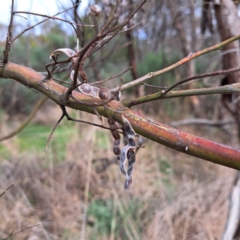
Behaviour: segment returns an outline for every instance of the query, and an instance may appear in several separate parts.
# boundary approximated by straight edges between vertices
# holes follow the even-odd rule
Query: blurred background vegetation
[[[139,151],[133,175],[133,184],[129,192],[123,189],[124,178],[120,173],[112,152],[113,140],[109,132],[95,127],[71,122],[64,120],[56,130],[47,153],[44,152],[47,140],[53,126],[61,115],[61,109],[49,99],[38,112],[32,122],[20,133],[13,138],[0,143],[0,194],[14,181],[14,185],[0,198],[0,239],[4,239],[8,236],[12,239],[151,239],[219,239],[223,231],[228,209],[228,199],[235,174],[233,170],[196,159],[144,139],[145,148]],[[215,19],[213,22],[213,31],[201,32],[202,1],[157,1],[151,0],[144,7],[144,12],[138,15],[132,24],[139,22],[139,18],[143,18],[141,23],[131,31],[130,42],[124,31],[92,56],[86,63],[84,70],[90,82],[105,79],[120,73],[129,67],[129,46],[133,46],[137,77],[162,69],[176,62],[186,55],[186,51],[193,52],[218,43],[220,39]],[[58,48],[76,48],[76,36],[66,23],[50,20],[40,25],[39,30],[33,29],[25,33],[14,42],[10,55],[10,61],[32,68],[40,72],[45,72],[45,65],[50,62],[49,55]],[[194,98],[169,99],[144,104],[134,108],[165,124],[184,119],[203,118],[214,121],[224,119],[233,119],[221,105],[219,96],[201,96]],[[0,83],[0,136],[4,136],[22,123],[30,113],[42,95],[11,80],[1,78]],[[185,77],[221,69],[221,51],[199,57],[188,64],[150,80],[148,84],[160,86],[170,86]],[[188,125],[178,127],[183,130],[225,144],[237,147],[238,143],[236,126],[232,124],[218,127]],[[112,12],[116,1],[96,1],[102,7],[102,17],[97,18],[100,26],[108,10]],[[98,118],[85,113],[69,110],[70,115],[88,121],[99,122]],[[212,86],[220,85],[221,75],[213,78],[194,83],[194,87],[206,86],[210,82]],[[85,27],[80,44],[86,44],[95,35],[94,28]],[[94,24],[94,18],[87,7],[85,14],[78,12],[84,24]],[[138,90],[138,95],[149,94],[159,90],[148,86],[142,86]],[[14,37],[25,28],[18,19],[14,24]],[[136,96],[136,90],[129,90],[123,94],[123,99],[130,99]],[[132,72],[129,71],[122,76],[125,83],[133,80]],[[56,75],[55,77],[69,82],[69,72]],[[110,87],[120,86],[120,78],[104,85]],[[74,19],[73,10],[69,10],[60,17]],[[5,41],[3,38],[0,42],[0,52],[4,51]],[[0,30],[6,33],[7,25],[1,24]],[[126,11],[126,4],[122,1],[121,9]],[[130,1],[134,7],[141,1]],[[10,235],[22,230],[24,231],[13,236]],[[40,225],[25,229],[37,223]]]

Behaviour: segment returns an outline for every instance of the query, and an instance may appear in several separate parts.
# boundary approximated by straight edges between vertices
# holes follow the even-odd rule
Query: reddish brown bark
[[[108,108],[101,106],[95,107],[100,115],[107,117],[111,116],[115,120],[122,124],[122,114],[127,118],[137,133],[138,133],[147,138],[174,149],[178,151],[222,165],[240,170],[240,149],[236,149],[201,138],[176,129],[153,120],[130,109],[125,107],[119,101],[112,101],[107,104]],[[43,93],[58,104],[64,104],[63,99],[63,95],[68,90],[64,86],[60,85],[52,80],[42,81],[45,77],[29,68],[8,62],[4,67],[0,65],[0,74],[15,80],[36,90]],[[93,104],[94,103],[101,103],[100,99],[95,98],[73,91],[73,94],[76,99],[82,103],[76,102],[71,99],[65,105],[71,108],[85,111],[90,113],[94,113],[93,108],[84,104],[84,102]]]

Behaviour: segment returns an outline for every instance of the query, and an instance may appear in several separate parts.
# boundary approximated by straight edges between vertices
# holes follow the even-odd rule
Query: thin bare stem
[[[90,47],[91,49],[92,47],[92,45],[99,39],[104,36],[98,36],[98,35],[92,40],[81,50],[80,55],[78,58],[77,62],[75,66],[75,70],[73,80],[65,95],[65,101],[66,103],[69,99],[69,97],[74,89],[77,87],[77,80],[79,72],[80,66],[84,65],[83,64],[82,61],[84,57],[85,53],[87,53]]]
[[[118,10],[112,17],[110,16],[106,23],[101,29],[99,33],[100,34],[102,34],[111,23],[116,17],[119,13]]]
[[[13,236],[14,236],[20,233],[32,228],[38,226],[40,226],[40,223],[39,223],[32,225],[25,228],[14,233],[13,231],[7,238],[3,238],[2,240],[6,240],[12,237]]]
[[[122,28],[128,24],[128,23],[132,18],[146,2],[146,0],[143,0],[140,4],[130,15],[124,23],[119,26],[117,25],[115,28],[114,26],[110,29],[107,31],[106,35],[111,34],[109,33],[113,33],[106,41],[101,44],[101,48],[102,47],[118,34]]]
[[[137,7],[124,23],[119,26],[113,27],[106,31],[107,32],[103,32],[101,31],[105,29],[105,27],[103,27],[99,34],[92,39],[81,51],[77,61],[75,65],[75,70],[73,80],[71,85],[68,89],[65,95],[65,101],[66,103],[69,99],[69,97],[74,89],[76,88],[77,82],[78,73],[82,70],[83,63],[87,56],[89,56],[94,48],[94,44],[108,35],[108,34],[113,33],[105,42],[101,44],[101,47],[111,40],[130,20],[134,15],[142,6],[146,1],[147,0],[143,0],[141,4]]]
[[[45,150],[44,152],[47,153],[50,142],[55,131],[55,130],[60,122],[61,122],[65,115],[63,111],[61,116],[54,126],[50,134],[49,135],[46,145]]]
[[[141,24],[144,19],[145,18],[142,19],[136,24],[132,26],[125,30],[120,31],[119,33],[124,33],[129,31],[135,28],[139,25]],[[146,16],[145,15],[145,17],[146,17]]]
[[[122,86],[122,90],[125,90],[141,84],[146,81],[164,73],[174,69],[175,68],[180,66],[198,57],[207,53],[221,49],[224,46],[230,43],[239,39],[240,39],[240,35],[237,35],[237,36],[230,38],[227,40],[215,45],[205,49],[199,51],[195,53],[191,53],[186,57],[177,62],[176,63],[161,70],[153,72],[151,72],[135,80],[125,84]]]
[[[32,29],[37,26],[49,20],[51,18],[46,18],[48,19],[45,19],[37,23],[36,24],[31,26],[32,27],[27,28],[17,35],[12,41],[12,43],[23,34],[31,29]],[[59,15],[75,7],[75,5],[78,5],[76,4],[71,7],[62,11],[63,12],[59,12],[51,17],[55,18],[54,17]],[[76,32],[75,28],[74,29]]]
[[[62,111],[62,115],[61,116],[57,122],[54,126],[48,138],[47,143],[45,149],[45,154],[48,150],[48,148],[53,135],[55,131],[55,130],[60,122],[61,122],[64,117],[65,117],[70,121],[78,122],[88,124],[90,125],[99,127],[105,129],[109,130],[111,129],[102,125],[97,124],[82,120],[74,119],[71,117],[69,115],[66,110],[65,106],[64,105],[60,105]]]
[[[168,89],[168,87],[164,86],[158,86],[145,83],[142,84],[145,86],[150,87],[158,89]],[[182,86],[184,85],[180,85],[178,87]]]
[[[93,63],[92,61],[90,65],[90,62],[86,68],[85,66],[85,69],[95,65],[96,64],[103,61],[113,54],[114,53],[115,53],[121,50],[126,47],[130,44],[132,43],[129,42],[124,44],[121,46],[119,48],[117,42],[114,47],[113,45],[113,47],[109,52],[108,54],[102,57],[101,57],[95,61]],[[95,53],[95,52],[99,50],[100,49],[94,49],[91,53],[91,55]],[[121,39],[119,37],[119,39],[117,41]]]
[[[123,104],[128,107],[130,107],[144,103],[160,99],[183,97],[201,95],[220,94],[235,93],[239,93],[240,91],[240,83],[236,83],[238,84],[233,84],[217,87],[194,89],[184,90],[172,91],[165,95],[164,96],[162,95],[164,91],[152,94],[124,102]]]
[[[222,127],[229,124],[233,124],[236,122],[232,119],[223,120],[219,121],[215,121],[207,119],[199,118],[190,118],[192,119],[187,119],[176,121],[174,121],[169,123],[170,126],[177,127],[185,125],[197,125],[201,126],[218,127]]]
[[[10,184],[0,195],[1,198],[14,184],[14,182]]]
[[[100,45],[101,45],[101,48],[112,39],[117,35],[124,26],[126,26],[131,19],[136,13],[137,12],[138,12],[141,7],[145,4],[146,0],[143,0],[140,4],[130,15],[125,21],[125,22],[120,25],[117,25],[117,21],[108,31],[104,33],[106,37],[107,36],[108,36],[106,40],[105,38],[104,41],[102,41]],[[99,49],[93,49],[92,53],[93,53]]]
[[[200,78],[202,78],[206,77],[219,75],[226,74],[238,71],[240,71],[240,67],[239,66],[237,67],[225,70],[221,70],[210,73],[202,74],[187,78],[178,82],[170,87],[165,91],[164,92],[163,94],[162,92],[162,96],[166,95],[169,92],[174,88],[181,85],[182,86],[196,81]]]
[[[47,18],[50,19],[57,20],[71,24],[84,27],[94,27],[94,25],[90,25],[80,24],[68,21],[69,20],[64,20],[64,19],[53,16],[51,16],[43,14],[36,13],[32,12],[22,11],[14,11],[14,14],[25,14],[34,15]]]
[[[0,142],[11,138],[18,134],[20,132],[26,127],[36,114],[40,107],[46,102],[48,98],[46,97],[44,97],[38,101],[31,113],[28,117],[23,124],[22,124],[16,129],[9,134],[5,136],[1,137],[0,138]]]
[[[235,67],[237,68],[233,68],[226,70],[221,70],[209,73],[202,74],[187,78],[180,81],[170,87],[162,86],[158,86],[145,83],[142,84],[146,86],[158,89],[166,89],[162,95],[164,95],[174,88],[177,87],[181,87],[191,83],[195,82],[199,80],[201,80],[201,78],[212,76],[220,75],[225,74],[232,73],[230,72],[240,71],[240,67]]]
[[[131,69],[131,67],[125,70],[121,73],[117,75],[110,77],[110,78],[99,81],[92,83],[89,84],[92,85],[103,83],[116,78],[119,77]]]
[[[13,43],[12,38],[12,34],[13,22],[14,12],[13,14],[14,4],[14,0],[12,0],[11,13],[10,22],[8,27],[8,31],[6,39],[5,50],[3,51],[4,55],[4,58],[3,63],[6,64],[8,62],[9,54],[11,47],[12,41]]]

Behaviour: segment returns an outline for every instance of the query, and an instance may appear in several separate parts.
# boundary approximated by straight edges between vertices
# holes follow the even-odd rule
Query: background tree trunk
[[[218,29],[221,40],[222,41],[237,35],[240,33],[240,21],[238,16],[237,9],[233,1],[229,0],[222,0],[221,4],[215,4],[214,6],[216,19],[217,21]],[[223,55],[223,69],[227,69],[235,67],[240,66],[239,42],[240,41],[235,41],[223,47],[223,51],[232,50],[237,50],[235,51],[230,52],[227,54]],[[240,72],[234,72],[228,74],[228,84],[240,82]]]
[[[172,0],[168,2],[169,7],[169,11],[170,11],[172,16],[174,16],[173,25],[177,32],[179,37],[179,43],[181,47],[181,51],[183,56],[184,57],[188,56],[194,49],[192,48],[193,44],[192,43],[196,38],[195,32],[194,25],[194,21],[195,21],[194,17],[194,13],[191,8],[191,4],[190,3],[191,19],[192,23],[191,24],[191,36],[193,39],[192,38],[190,42],[187,38],[188,34],[187,32],[187,28],[184,19],[184,13],[182,9],[180,8],[179,7],[176,11],[176,7],[173,7],[177,4]],[[190,61],[185,65],[186,73],[185,77],[188,78],[194,76],[195,72],[195,61],[193,60],[191,61]],[[189,98],[190,100],[191,111],[194,111],[195,114],[200,115],[197,113],[199,109],[199,101],[197,96],[193,96]],[[186,89],[190,89],[193,88],[193,84],[188,84],[186,88]]]
[[[138,78],[137,69],[136,55],[136,51],[134,48],[134,41],[133,32],[132,30],[128,30],[126,33],[126,37],[128,44],[129,42],[128,49],[128,59],[129,65],[131,68],[131,72],[132,80],[136,79]],[[134,93],[135,97],[139,97],[140,96],[139,91],[139,86],[136,86],[134,89]],[[134,8],[133,5],[133,0],[130,0],[129,3],[129,8],[130,12],[132,12]],[[133,26],[132,25],[129,21],[128,25],[128,29],[129,29]]]
[[[229,0],[222,0],[221,4],[215,4],[214,6],[216,19],[217,21],[218,29],[221,41],[225,40],[240,33],[240,18],[239,20],[237,9],[233,1]],[[235,67],[240,66],[239,41],[235,41],[223,47],[222,51],[224,52],[228,51],[228,53],[223,55],[222,59],[223,65],[223,69],[227,69]],[[240,105],[239,101],[234,104],[231,103],[240,95],[238,94],[234,94],[231,96],[223,95],[223,100],[224,104],[235,118],[238,129],[238,137],[240,142]],[[230,73],[226,76],[225,82],[228,84],[236,83],[240,82],[240,71],[236,72]],[[230,106],[226,104],[232,104],[231,108]],[[225,102],[228,101],[228,103]]]
[[[219,36],[220,34],[221,42],[225,40],[240,33],[240,20],[238,16],[237,9],[233,1],[229,0],[222,0],[220,4],[214,4],[215,16],[217,21]],[[222,55],[222,61],[223,69],[229,69],[235,67],[240,66],[239,41],[235,41],[223,47],[222,52],[228,51],[229,53]],[[225,230],[222,237],[222,240],[233,239],[239,239],[240,235],[239,211],[236,219],[232,216],[237,213],[230,210],[234,207],[234,201],[230,201],[229,205],[230,203],[228,218],[226,222]],[[236,120],[237,125],[238,129],[238,137],[240,142],[240,104],[234,104],[233,109],[229,108],[230,111]],[[240,198],[239,192],[240,188],[239,184],[240,178],[240,174],[238,172],[234,181],[232,191],[231,199],[233,199],[233,195],[237,192],[237,196],[235,196],[235,201],[238,205]],[[240,82],[240,71],[237,72],[229,73],[224,79],[227,85],[228,84],[236,83]],[[224,106],[228,108],[228,104],[232,101],[237,98],[239,94],[234,94],[232,95],[223,95],[222,99]],[[230,225],[232,226],[231,231],[226,231],[230,229]],[[234,219],[234,222],[234,223],[230,221]],[[229,100],[229,103],[225,102]]]

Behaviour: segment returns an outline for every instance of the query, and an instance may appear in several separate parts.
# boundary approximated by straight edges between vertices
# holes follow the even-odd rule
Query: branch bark
[[[204,139],[187,133],[155,121],[128,108],[127,108],[120,102],[114,100],[106,104],[108,106],[95,106],[96,109],[99,114],[106,117],[110,117],[120,123],[122,123],[122,115],[127,118],[136,132],[149,139],[184,153],[204,159],[208,161],[240,170],[240,149],[233,148]],[[6,65],[0,64],[0,75],[2,75],[17,81],[44,94],[58,104],[64,104],[64,95],[68,89],[55,82],[51,79],[47,81],[42,81],[45,77],[31,69],[26,67],[9,62]],[[99,104],[103,102],[99,99],[73,91],[73,95],[77,102],[72,99],[69,100],[65,105],[71,108],[88,112],[94,114],[94,109],[90,106],[83,103]]]

